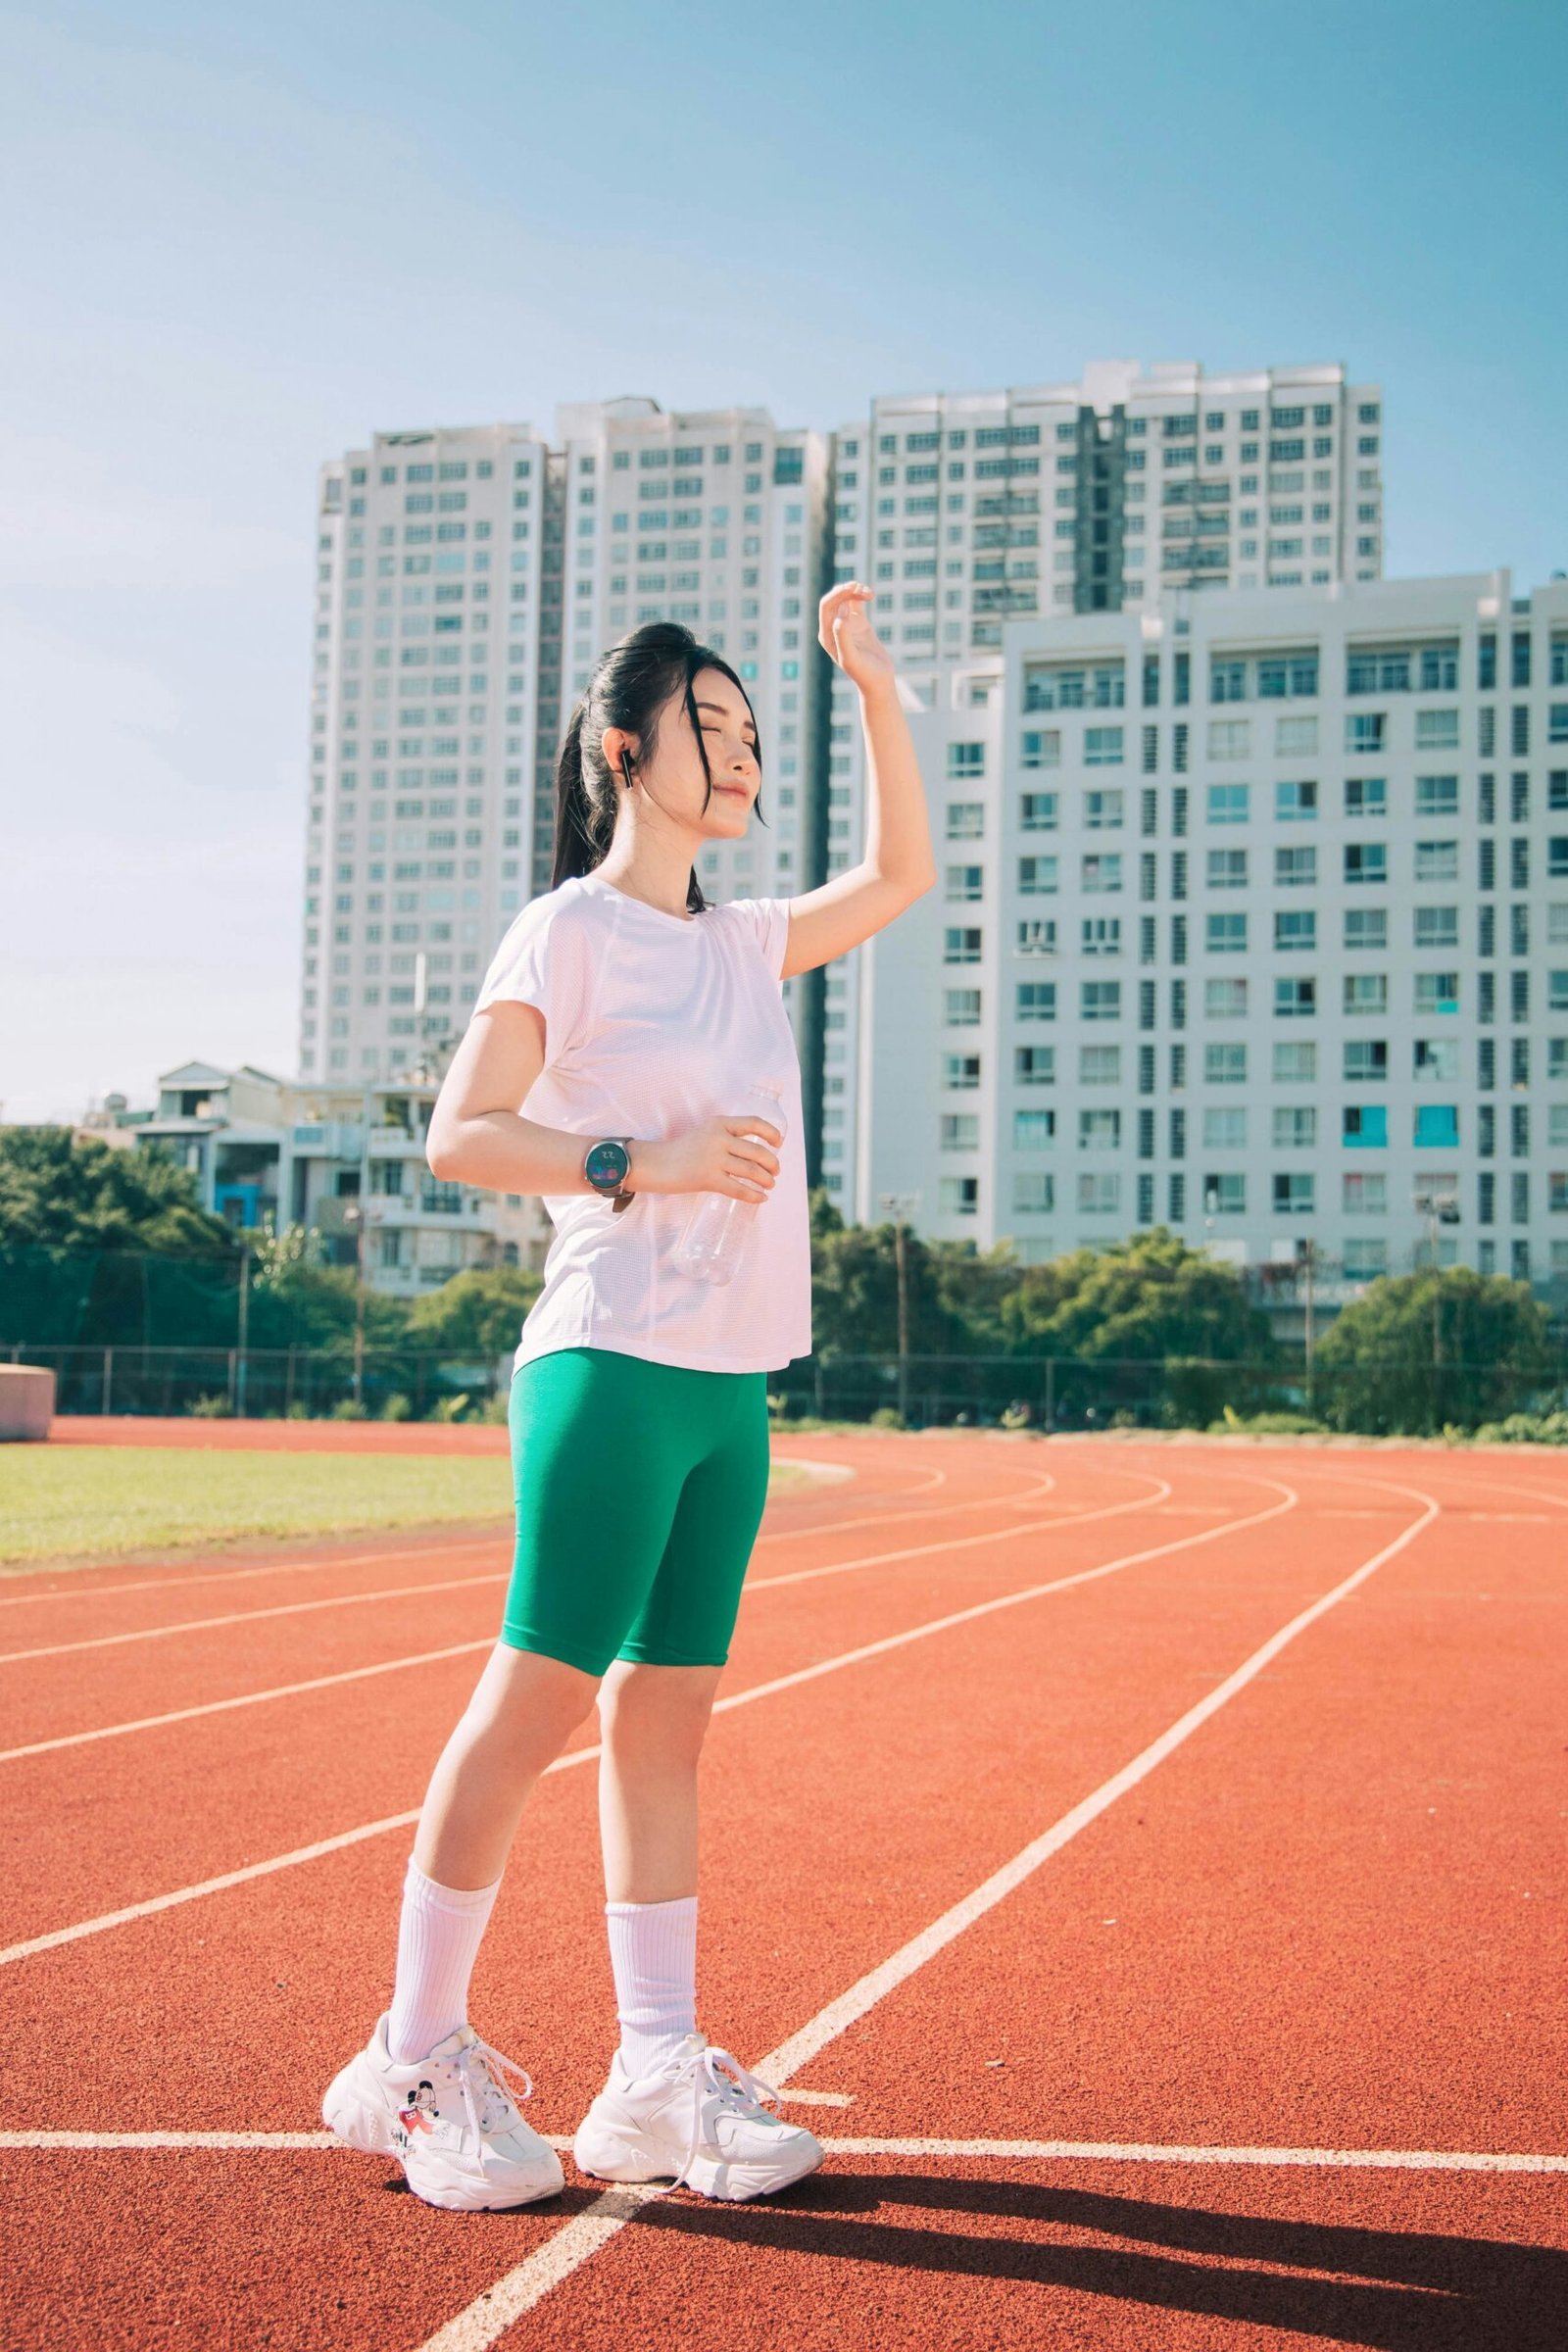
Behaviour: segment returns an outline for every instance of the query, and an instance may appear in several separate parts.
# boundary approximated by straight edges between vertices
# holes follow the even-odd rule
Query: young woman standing
[[[554,887],[521,910],[497,952],[431,1115],[427,1158],[438,1177],[543,1198],[556,1231],[516,1357],[510,1401],[517,1545],[499,1640],[432,1775],[405,1878],[392,2008],[324,2094],[324,2120],[350,2145],[399,2158],[414,2192],[439,2206],[487,2209],[532,2202],[564,2185],[556,2152],[522,2118],[504,2079],[525,2071],[476,2035],[466,2017],[469,1977],[522,1810],[535,1784],[597,1701],[602,1731],[600,1804],[608,1932],[621,2041],[573,2144],[579,2169],[617,2181],[669,2178],[732,2201],[783,2187],[821,2164],[820,2143],[777,2115],[777,2095],[696,2024],[697,1765],[767,1490],[766,1372],[810,1352],[810,1259],[798,1062],[781,981],[841,956],[890,922],[936,881],[923,791],[889,657],[865,615],[870,590],[848,582],[821,599],[819,641],[860,691],[869,757],[869,835],[864,859],[808,895],[706,905],[694,865],[703,843],[743,837],[760,788],[760,742],[736,671],[677,623],[645,624],[605,654],[572,715],[559,761]],[[701,1193],[759,1204],[734,1279],[717,1285],[679,1271],[670,1254]],[[759,1081],[777,1086],[784,1127],[739,1108]]]

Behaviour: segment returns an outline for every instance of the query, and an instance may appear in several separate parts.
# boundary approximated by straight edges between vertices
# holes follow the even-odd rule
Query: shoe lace
[[[502,2068],[516,2076],[523,2082],[522,2099],[532,2098],[534,2086],[529,2073],[477,2035],[454,2061],[468,2122],[481,2147],[484,2132],[503,2128],[515,2104],[505,2080],[494,2070]]]
[[[680,2071],[690,2076],[693,2096],[691,2136],[685,2160],[671,2186],[680,2185],[686,2179],[702,2145],[704,2104],[709,2095],[716,2094],[733,2112],[758,2114],[765,2105],[778,2109],[781,2093],[745,2067],[732,2052],[719,2046],[710,2044],[692,2054]]]

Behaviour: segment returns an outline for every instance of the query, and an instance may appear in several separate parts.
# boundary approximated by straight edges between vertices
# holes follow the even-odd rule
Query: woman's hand
[[[774,1187],[780,1164],[778,1152],[758,1135],[783,1142],[782,1130],[763,1117],[749,1113],[736,1116],[715,1115],[678,1136],[630,1145],[631,1169],[626,1189],[663,1193],[715,1192],[753,1202],[766,1199]]]
[[[890,653],[877,636],[865,610],[874,592],[859,582],[849,582],[828,590],[819,605],[819,641],[837,664],[864,694],[894,687],[894,663]]]

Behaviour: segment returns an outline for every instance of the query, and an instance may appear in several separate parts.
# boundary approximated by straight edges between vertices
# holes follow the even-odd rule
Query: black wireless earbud
[[[632,776],[628,751],[623,747],[621,757],[622,769],[628,789],[633,786],[634,780]]]

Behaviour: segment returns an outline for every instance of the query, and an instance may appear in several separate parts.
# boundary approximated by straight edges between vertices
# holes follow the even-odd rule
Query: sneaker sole
[[[433,2154],[411,2170],[409,2135],[395,2125],[379,2102],[369,2098],[355,2078],[359,2060],[354,2060],[334,2079],[323,2098],[321,2113],[326,2126],[348,2146],[359,2151],[394,2159],[400,2164],[410,2190],[425,2202],[445,2210],[507,2210],[562,2193],[565,2177],[557,2159],[553,2177],[519,2186],[479,2180],[455,2169]]]
[[[605,2126],[583,2126],[573,2140],[573,2161],[579,2171],[591,2177],[624,2184],[675,2179],[677,2163],[650,2156],[644,2146]],[[707,2197],[721,2201],[744,2201],[784,2189],[819,2169],[824,2159],[820,2147],[804,2162],[789,2171],[760,2164],[744,2164],[699,2155],[682,2182]]]

